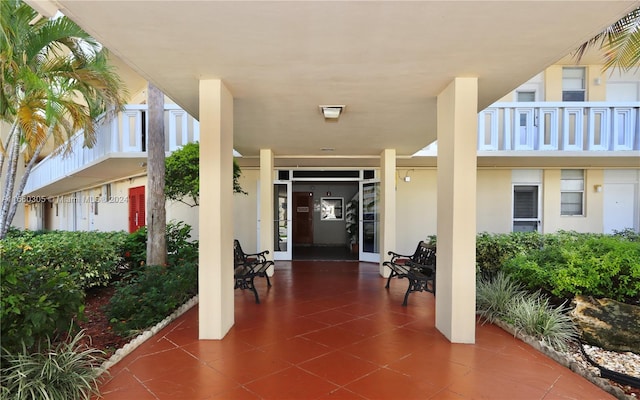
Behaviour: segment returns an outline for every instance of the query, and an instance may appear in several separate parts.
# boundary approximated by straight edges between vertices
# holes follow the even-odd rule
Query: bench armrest
[[[392,251],[388,251],[388,255],[392,256],[391,257],[390,263],[396,263],[401,260],[405,262],[411,259],[412,255],[405,255],[397,253]]]

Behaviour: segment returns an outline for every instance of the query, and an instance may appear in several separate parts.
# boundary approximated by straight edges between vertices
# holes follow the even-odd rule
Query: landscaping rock
[[[610,299],[597,299],[587,296],[576,296],[574,303],[575,307],[571,314],[573,319],[582,335],[583,341],[607,350],[623,352],[630,351],[640,355],[640,307],[623,303]]]

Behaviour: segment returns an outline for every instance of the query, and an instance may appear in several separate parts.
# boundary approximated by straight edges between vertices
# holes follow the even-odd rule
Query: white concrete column
[[[437,137],[438,143],[437,168],[437,247],[436,294],[436,326],[452,343],[475,343],[475,250],[476,238],[477,120],[477,78],[455,78],[437,98]]]
[[[260,236],[258,239],[258,247],[257,251],[261,251],[268,250],[272,259],[274,248],[274,208],[273,177],[274,159],[272,149],[260,149],[260,202],[259,206],[260,214],[260,219],[259,223],[260,231]],[[273,276],[274,270],[273,266],[266,271],[269,276]]]
[[[199,85],[200,159],[199,257],[198,287],[199,299],[199,339],[222,339],[234,323],[233,238],[234,240],[233,223],[233,96],[219,79],[201,80]]]
[[[385,258],[390,250],[397,251],[396,244],[396,149],[385,149],[381,154],[381,184],[380,203],[381,221],[380,262],[380,274],[384,277],[388,277],[390,273],[390,269],[383,265]]]

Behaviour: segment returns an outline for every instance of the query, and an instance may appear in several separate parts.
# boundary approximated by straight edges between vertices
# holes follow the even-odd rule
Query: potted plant
[[[351,248],[352,253],[358,253],[359,227],[359,221],[358,217],[359,209],[358,196],[357,192],[350,201],[346,205],[345,221],[346,225],[346,230]]]

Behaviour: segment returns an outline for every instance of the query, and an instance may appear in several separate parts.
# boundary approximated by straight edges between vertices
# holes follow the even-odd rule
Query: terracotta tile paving
[[[295,261],[277,263],[271,289],[262,278],[256,282],[262,304],[256,304],[250,291],[235,290],[235,324],[222,341],[198,341],[198,305],[188,311],[111,368],[111,375],[104,378],[101,388],[102,399],[133,400],[306,399],[404,399],[543,399],[610,399],[614,397],[494,325],[476,325],[476,345],[451,344],[435,329],[434,298],[430,293],[412,293],[407,307],[401,306],[407,281],[392,280],[390,289],[385,289],[386,280],[379,276],[377,264],[350,262]]]

